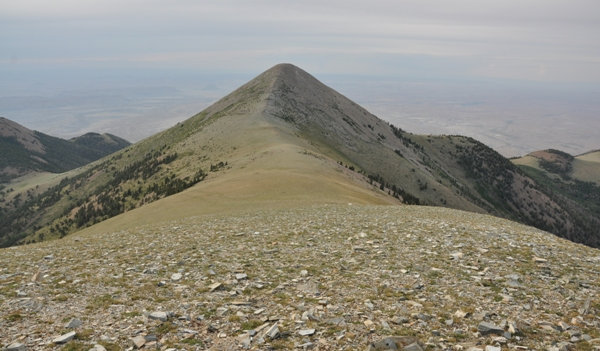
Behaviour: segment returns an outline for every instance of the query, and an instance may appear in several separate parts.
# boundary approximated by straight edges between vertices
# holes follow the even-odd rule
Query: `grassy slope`
[[[593,182],[600,185],[600,151],[596,151],[588,153],[582,155],[576,156],[573,162],[573,170],[571,176],[582,181],[586,181]]]
[[[178,217],[230,211],[257,206],[276,207],[307,204],[351,202],[375,204],[399,203],[365,182],[365,178],[337,164],[337,161],[321,154],[317,148],[297,134],[296,130],[287,123],[264,114],[265,100],[271,81],[259,78],[221,100],[206,110],[181,124],[145,140],[89,167],[90,171],[82,173],[83,178],[68,187],[69,196],[65,196],[44,215],[51,223],[26,239],[57,237],[49,228],[59,226],[68,232],[77,229],[66,221],[74,216],[76,211],[87,203],[97,207],[94,201],[99,189],[115,199],[124,198],[126,209],[132,209],[142,204],[146,205],[100,225],[116,228],[133,224],[166,220]],[[164,177],[186,178],[198,169],[202,169],[208,173],[210,166],[219,162],[227,162],[227,166],[209,174],[205,180],[184,192],[148,204],[144,198],[141,204],[123,196],[127,191],[162,183]],[[108,190],[103,185],[115,178],[115,173],[141,160],[148,154],[160,149],[163,155],[178,155],[173,162],[160,166],[157,173],[144,180],[137,178],[122,182]],[[80,206],[63,215],[73,204],[84,202]]]
[[[593,182],[600,185],[600,151],[594,151],[582,155],[576,156],[571,163],[572,169],[567,175],[572,178],[585,182]],[[521,166],[529,166],[545,173],[552,178],[557,176],[547,171],[543,168],[540,165],[539,159],[531,155],[528,155],[510,160],[516,165]]]

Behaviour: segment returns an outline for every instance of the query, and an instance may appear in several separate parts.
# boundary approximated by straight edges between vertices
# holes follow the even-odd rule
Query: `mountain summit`
[[[230,213],[249,209],[338,203],[397,204],[401,203],[440,206],[496,215],[538,227],[564,237],[593,246],[600,246],[600,216],[569,200],[554,196],[551,190],[541,185],[495,151],[469,137],[419,135],[411,134],[383,121],[299,68],[290,64],[279,64],[266,71],[190,119],[101,160],[61,181],[44,193],[8,207],[2,220],[0,237],[5,245],[64,235],[102,221],[94,230],[99,231],[211,213]]]

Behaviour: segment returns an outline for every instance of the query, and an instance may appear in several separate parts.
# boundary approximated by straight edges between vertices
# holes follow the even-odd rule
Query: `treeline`
[[[401,141],[405,147],[414,149],[416,151],[424,151],[424,150],[423,146],[415,142],[409,137],[407,135],[408,133],[392,124],[389,124],[391,129],[393,133],[397,138],[401,140]],[[395,152],[402,156],[399,150]]]
[[[600,247],[600,186],[591,182],[586,182],[571,178],[565,179],[559,179],[550,177],[542,171],[528,166],[520,166],[524,173],[533,178],[540,188],[554,201],[560,204],[568,214],[569,218],[573,225],[569,227],[550,228],[552,232],[558,233],[562,236],[576,242],[580,242],[593,247]]]
[[[379,184],[379,189],[383,191],[388,190],[388,194],[400,200],[404,203],[412,205],[420,205],[420,199],[408,193],[401,188],[393,184],[388,183],[381,175],[377,174],[378,175],[368,175],[369,182],[372,186],[375,182]]]
[[[507,159],[495,151],[484,144],[470,137],[465,137],[465,140],[469,142],[469,146],[456,145],[458,163],[464,171],[466,176],[475,182],[475,188],[481,197],[490,203],[496,210],[501,209],[508,212],[514,212],[507,205],[515,202],[512,186],[514,181],[514,172],[518,172],[518,169]]]
[[[176,174],[169,174],[151,181],[162,168],[163,165],[168,165],[177,159],[177,153],[163,154],[161,150],[148,153],[140,160],[132,163],[121,170],[115,170],[110,181],[96,191],[96,197],[77,204],[74,208],[78,208],[74,218],[75,227],[78,228],[96,223],[120,214],[128,210],[163,197],[178,193],[204,180],[206,174],[201,168],[191,177],[178,178]]]
[[[165,153],[166,145],[157,150],[147,153],[140,159],[131,163],[120,169],[115,168],[115,162],[122,158],[122,154],[117,155],[72,178],[64,178],[56,185],[37,195],[30,196],[13,203],[13,208],[6,207],[0,218],[0,247],[15,245],[25,237],[37,232],[42,239],[47,234],[57,235],[61,237],[80,228],[93,224],[166,196],[178,193],[204,180],[207,174],[204,170],[198,169],[193,175],[181,177],[169,172],[167,166],[178,158],[177,153]],[[64,200],[61,212],[48,219],[47,210]],[[96,188],[92,188],[95,178],[109,175],[109,179]],[[218,168],[227,164],[221,162]]]
[[[413,205],[420,205],[420,200],[416,197],[407,192],[400,187],[390,183],[386,182],[384,178],[380,174],[375,175],[367,174],[362,170],[358,170],[358,173],[366,175],[369,180],[369,184],[374,185],[378,184],[380,190],[389,192],[388,194],[402,201],[403,203]],[[342,161],[338,161],[339,165],[343,166],[352,171],[356,171],[354,165],[345,165]]]

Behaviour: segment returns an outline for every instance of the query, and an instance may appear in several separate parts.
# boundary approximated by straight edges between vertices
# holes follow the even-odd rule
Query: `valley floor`
[[[570,343],[578,350],[600,349],[600,251],[566,241],[538,230],[497,218],[441,208],[410,206],[362,206],[349,204],[249,212],[231,216],[203,216],[100,235],[72,235],[62,240],[0,250],[0,348],[18,342],[32,349],[88,350],[97,344],[111,351],[127,347],[156,348],[232,350],[241,348],[342,350],[361,349],[387,335],[414,335],[431,349],[467,350],[471,347],[532,350],[557,349]],[[77,335],[63,347],[52,340],[73,330]],[[82,325],[71,330],[65,326],[73,319]]]

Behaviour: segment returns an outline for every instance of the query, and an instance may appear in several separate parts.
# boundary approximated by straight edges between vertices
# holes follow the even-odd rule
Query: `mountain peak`
[[[331,90],[331,88],[327,87],[310,74],[297,66],[289,63],[280,63],[263,72],[252,81],[263,81],[268,83],[270,87],[271,93],[282,89],[287,90],[293,89],[300,92],[304,92],[307,89],[313,89],[317,86]]]
[[[309,73],[294,65],[290,63],[279,63],[265,71],[263,74],[273,75],[280,78],[287,77],[293,75],[301,74],[305,75],[309,75]]]

